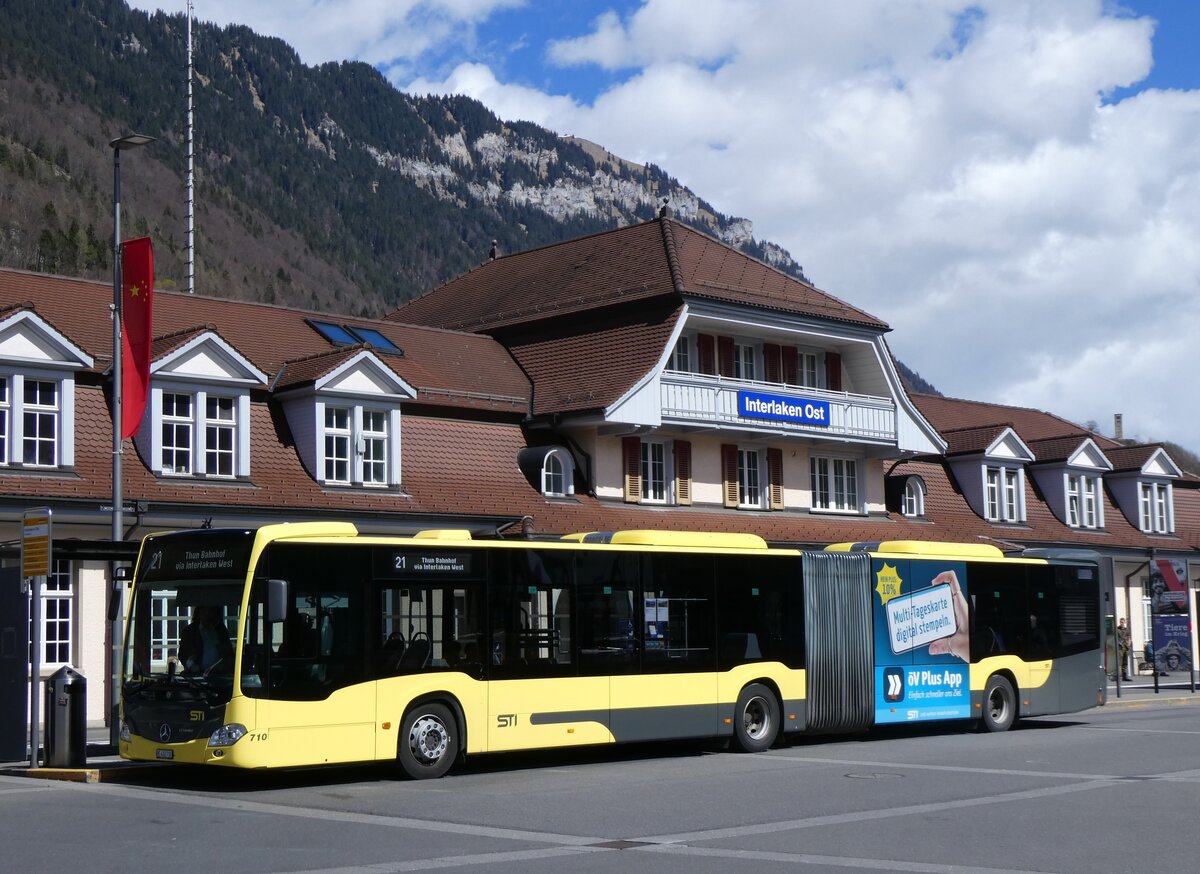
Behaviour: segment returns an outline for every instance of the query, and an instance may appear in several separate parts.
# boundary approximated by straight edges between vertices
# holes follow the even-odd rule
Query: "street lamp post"
[[[139,134],[130,134],[112,140],[114,176],[113,287],[112,319],[113,323],[112,395],[112,498],[111,539],[115,542],[123,540],[122,447],[122,288],[120,207],[121,191],[120,154],[122,150],[141,147],[157,140],[153,137]],[[112,622],[110,721],[110,740],[114,748],[118,743],[117,704],[119,694],[121,617],[121,609],[110,609],[109,615]],[[120,599],[116,579],[117,561],[110,565],[111,597]]]

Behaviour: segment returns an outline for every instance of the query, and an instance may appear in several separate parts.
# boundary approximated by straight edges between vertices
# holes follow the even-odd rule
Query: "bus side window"
[[[490,603],[490,648],[489,675],[493,678],[557,677],[573,674],[574,582],[573,553],[565,550],[539,550],[520,548],[495,552]]]
[[[647,673],[707,671],[716,668],[716,629],[714,557],[702,554],[655,554],[643,556],[643,624],[644,638],[643,671]]]

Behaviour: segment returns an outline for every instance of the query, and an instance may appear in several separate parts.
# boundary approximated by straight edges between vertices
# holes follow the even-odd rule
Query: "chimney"
[[[489,260],[495,261],[498,256],[497,240],[493,239],[491,242],[491,248],[489,254]]]
[[[1117,412],[1114,416],[1114,436],[1116,440],[1123,440],[1123,414]]]
[[[669,217],[669,210],[668,206],[669,202],[669,196],[664,196],[662,199],[662,205],[659,212],[659,218],[664,219]]]

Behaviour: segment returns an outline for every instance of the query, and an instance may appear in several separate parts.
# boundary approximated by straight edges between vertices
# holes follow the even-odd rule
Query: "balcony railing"
[[[894,443],[897,439],[896,405],[892,398],[861,395],[773,383],[666,370],[661,376],[662,416],[664,424],[715,425],[737,429],[792,433],[834,439],[845,438]],[[818,413],[827,421],[793,421],[783,416],[744,416],[739,406],[739,392],[752,392],[762,395],[810,402],[820,411],[827,407],[827,413]]]

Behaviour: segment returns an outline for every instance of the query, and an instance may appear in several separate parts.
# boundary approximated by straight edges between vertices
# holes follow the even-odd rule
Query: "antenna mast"
[[[195,238],[194,215],[194,154],[193,131],[193,74],[192,23],[193,15],[192,0],[188,0],[187,7],[187,91],[186,136],[186,238],[187,259],[186,268],[188,294],[195,294]]]

